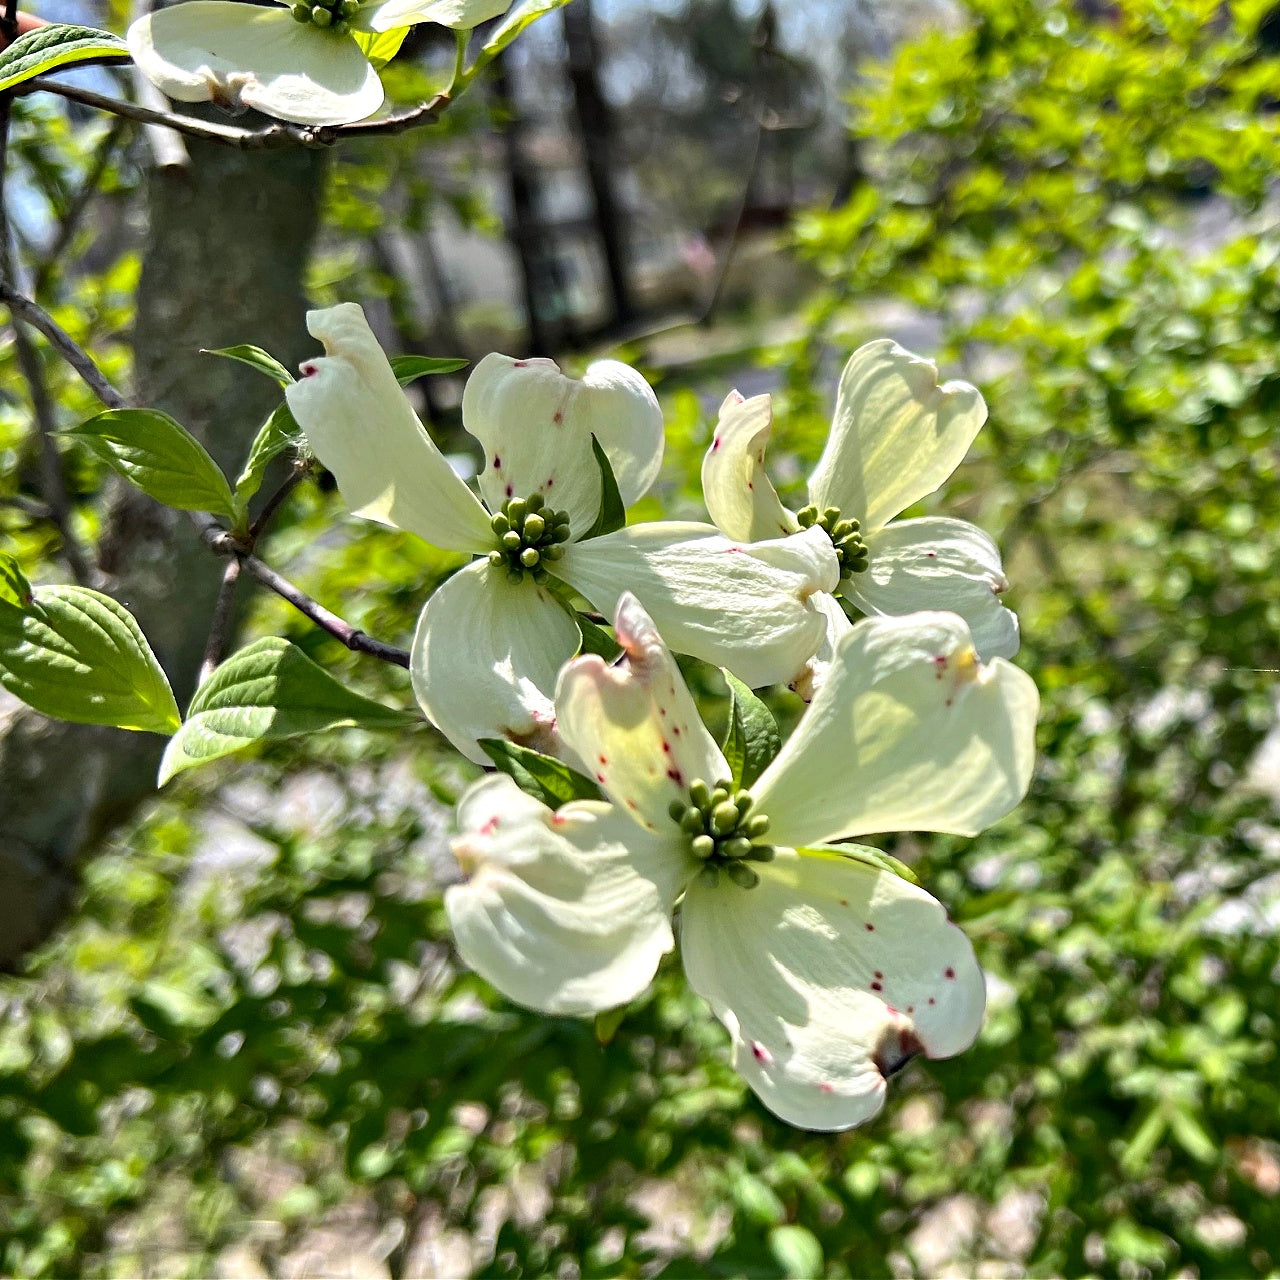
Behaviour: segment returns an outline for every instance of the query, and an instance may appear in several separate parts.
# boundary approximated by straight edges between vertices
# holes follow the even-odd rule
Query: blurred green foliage
[[[965,23],[904,48],[859,91],[852,113],[870,177],[842,207],[804,219],[798,245],[827,281],[782,365],[773,473],[797,482],[822,443],[834,371],[887,297],[907,306],[891,314],[938,324],[941,367],[982,384],[993,418],[938,507],[999,534],[1025,636],[1020,659],[1042,686],[1041,767],[1029,801],[980,839],[902,839],[891,844],[965,925],[990,976],[990,1010],[981,1043],[955,1061],[909,1067],[877,1122],[844,1136],[807,1136],[773,1122],[726,1065],[725,1037],[671,965],[603,1045],[591,1025],[513,1010],[451,962],[440,899],[447,802],[468,775],[423,732],[402,739],[351,734],[266,752],[181,786],[90,868],[79,916],[22,976],[0,986],[0,1267],[14,1275],[202,1275],[239,1248],[270,1273],[288,1271],[317,1223],[358,1221],[391,1274],[448,1274],[451,1257],[485,1275],[857,1276],[952,1274],[1263,1276],[1280,1270],[1280,1075],[1276,1061],[1280,828],[1254,759],[1275,718],[1280,636],[1280,510],[1274,424],[1280,400],[1280,232],[1268,186],[1276,166],[1280,63],[1257,38],[1268,5],[1197,0],[1127,0],[1090,19],[1085,6],[1029,0],[968,0]],[[375,635],[406,635],[426,591],[455,563],[391,532],[331,529],[336,506],[307,492],[269,554]],[[720,374],[672,397],[664,506],[687,514]],[[267,601],[259,620],[387,702],[409,703],[402,673],[355,661]]]

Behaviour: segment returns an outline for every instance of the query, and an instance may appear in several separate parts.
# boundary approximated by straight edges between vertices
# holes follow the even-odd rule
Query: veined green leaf
[[[593,453],[601,474],[601,506],[595,522],[583,536],[585,540],[613,532],[625,526],[626,514],[613,470],[606,453],[593,433],[592,438]]]
[[[502,739],[479,739],[479,745],[499,769],[511,776],[524,791],[553,809],[565,803],[580,799],[602,799],[602,793],[593,781],[556,759]]]
[[[92,60],[128,60],[130,56],[126,43],[112,33],[78,25],[53,23],[20,36],[0,54],[0,91],[8,90],[23,82],[61,67]]]
[[[80,586],[42,586],[34,589],[32,603],[26,610],[0,599],[0,684],[36,710],[57,719],[169,734],[180,725],[179,712],[167,679],[132,614],[114,599]]]
[[[168,745],[160,767],[158,784],[162,786],[177,773],[235,752],[258,741],[282,739],[335,728],[398,729],[420,723],[420,717],[386,707],[349,690],[311,660],[299,648],[280,638],[267,637],[248,645],[219,666],[194,695],[186,719]]]
[[[158,501],[179,509],[209,511],[233,518],[235,509],[231,491],[223,473],[200,443],[176,421],[160,411],[148,409],[117,409],[104,412],[64,433],[88,446],[94,453],[126,479]]]
[[[25,610],[32,603],[33,593],[32,588],[16,559],[12,554],[0,551],[0,601],[7,602]]]
[[[376,71],[380,70],[395,57],[411,27],[401,27],[379,33],[352,31],[352,35]]]
[[[296,379],[283,364],[263,349],[251,344],[240,344],[223,349],[201,349],[202,354],[216,355],[241,362],[273,379],[283,388],[293,383]]]
[[[390,363],[400,385],[405,386],[424,376],[452,373],[466,367],[468,360],[459,358],[437,358],[414,355],[402,355],[390,358]]]
[[[244,468],[235,483],[234,500],[242,509],[260,488],[269,464],[277,457],[292,448],[301,448],[306,442],[286,402],[280,404],[265,421],[253,441]]]
[[[899,860],[875,848],[849,843],[834,843],[832,844],[799,849],[798,853],[814,855],[833,855],[860,862],[875,869],[893,874],[914,884],[919,884],[918,878],[911,868]]]
[[[730,716],[722,751],[730,768],[735,787],[750,788],[781,749],[781,738],[773,715],[757,695],[739,679],[726,670],[723,674],[729,686],[731,697]]]

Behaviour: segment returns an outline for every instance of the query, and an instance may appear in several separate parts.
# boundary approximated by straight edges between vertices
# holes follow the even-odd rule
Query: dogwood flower
[[[966,521],[937,517],[892,521],[904,509],[937,489],[959,464],[986,418],[986,405],[975,387],[956,380],[939,385],[936,366],[888,340],[877,340],[857,349],[844,367],[828,442],[808,484],[809,505],[795,514],[783,506],[763,467],[772,424],[772,404],[768,394],[745,399],[735,391],[725,400],[702,469],[704,497],[713,521],[727,536],[743,539],[773,538],[802,528],[823,528],[829,535],[841,561],[839,596],[864,614],[894,616],[930,609],[954,611],[966,619],[981,657],[1013,657],[1019,646],[1017,617],[1000,603],[999,593],[1008,587],[998,550],[989,535]],[[831,628],[827,644],[794,685],[803,696],[811,696],[849,622],[836,602],[822,603]]]
[[[380,108],[385,94],[376,69],[358,37],[402,30],[429,21],[464,32],[506,10],[512,0],[310,0],[279,0],[285,8],[267,8],[224,0],[191,0],[138,18],[125,36],[136,65],[165,95],[179,101],[210,101],[232,110],[253,108],[287,121],[317,125],[337,125],[364,119]],[[388,56],[399,46],[393,41]]]
[[[608,458],[623,505],[630,505],[652,485],[661,464],[664,424],[654,392],[637,372],[616,361],[595,362],[580,381],[568,378],[549,360],[517,360],[491,353],[478,364],[465,385],[462,423],[484,448],[486,464],[478,482],[484,505],[453,470],[418,422],[359,306],[346,304],[308,313],[308,327],[328,353],[301,366],[303,377],[287,389],[288,404],[319,459],[334,475],[348,506],[357,514],[416,534],[437,547],[479,556],[433,593],[420,616],[411,651],[414,692],[429,718],[464,755],[485,763],[477,739],[502,736],[554,754],[559,748],[551,697],[560,668],[580,647],[581,635],[572,613],[550,588],[557,580],[609,615],[627,588],[641,599],[674,649],[728,668],[751,686],[784,681],[819,647],[827,624],[810,600],[835,586],[839,569],[829,541],[821,531],[743,546],[703,523],[649,523],[590,537],[602,508],[604,482],[592,440]]]
[[[548,1013],[587,1015],[624,1003],[644,991],[672,942],[671,913],[678,902],[685,975],[730,1032],[734,1064],[771,1111],[792,1124],[821,1131],[847,1128],[873,1117],[883,1105],[886,1079],[916,1053],[948,1058],[969,1046],[980,1031],[985,983],[969,942],[928,893],[874,863],[871,851],[831,843],[872,832],[912,830],[975,834],[1010,810],[1025,793],[1032,768],[1038,695],[1031,679],[1001,659],[981,665],[963,619],[947,612],[862,620],[836,649],[830,674],[783,749],[748,790],[733,785],[725,758],[701,722],[678,669],[638,601],[627,595],[619,605],[615,626],[625,657],[613,668],[592,654],[575,659],[561,674],[555,701],[562,732],[609,799],[572,802],[553,812],[500,775],[487,776],[462,796],[453,851],[466,879],[446,890],[445,903],[459,952],[468,964],[515,1002]]]

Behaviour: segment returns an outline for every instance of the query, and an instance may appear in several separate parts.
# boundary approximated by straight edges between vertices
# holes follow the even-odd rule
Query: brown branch
[[[249,548],[252,549],[263,532],[288,497],[309,473],[312,465],[309,460],[299,459],[295,464],[290,474],[264,504],[258,516],[249,527]]]
[[[25,321],[42,334],[104,404],[113,409],[128,407],[129,402],[109,381],[86,351],[67,334],[42,307],[15,289],[6,278],[0,278],[0,297],[8,306],[15,321],[15,332],[19,330],[18,320]]]
[[[208,679],[224,657],[232,618],[235,593],[241,570],[241,560],[232,557],[227,563],[211,621],[209,635],[197,680],[197,687]]]
[[[377,119],[342,125],[307,125],[279,122],[254,130],[202,120],[173,112],[160,111],[39,75],[16,89],[17,94],[45,91],[119,116],[149,124],[166,126],[178,133],[246,151],[304,148],[319,149],[330,147],[343,139],[396,134],[435,123],[452,99],[448,92],[440,93],[415,107]]]
[[[262,585],[274,592],[351,651],[366,654],[408,670],[410,652],[374,639],[335,614],[249,552],[244,545],[210,516],[203,513],[189,513],[207,547],[217,555],[236,557],[246,571]]]

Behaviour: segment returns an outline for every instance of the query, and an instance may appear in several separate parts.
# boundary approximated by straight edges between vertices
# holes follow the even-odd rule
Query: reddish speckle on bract
[[[306,362],[300,368],[300,372],[304,378],[313,376],[318,373],[318,366],[312,362]]]
[[[767,1048],[757,1041],[751,1042],[751,1049],[756,1061],[763,1065],[767,1065],[772,1062],[772,1055]]]
[[[949,980],[954,980],[956,975],[954,968],[948,966],[945,972],[945,977]]]
[[[480,828],[480,834],[485,835],[490,835],[495,832],[499,824],[499,819],[497,815],[493,815]]]

